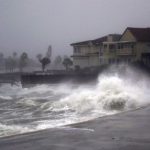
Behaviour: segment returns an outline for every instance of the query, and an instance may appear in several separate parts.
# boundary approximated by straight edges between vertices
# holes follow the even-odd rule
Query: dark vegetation
[[[39,54],[34,58],[31,58],[31,57],[28,53],[24,52],[20,54],[16,53],[18,52],[13,52],[11,55],[7,56],[4,55],[4,53],[0,52],[0,73],[23,73],[32,72],[36,70],[44,72],[48,70],[49,67],[52,70],[69,70],[72,65],[73,64],[71,59],[67,56],[62,57],[62,56],[59,55],[54,58],[54,60],[51,60],[51,49],[49,48],[45,55]]]
[[[71,59],[67,56],[62,57],[62,56],[59,55],[55,57],[53,61],[51,59],[51,52],[52,54],[51,46],[49,46],[47,51],[46,51],[45,55],[41,54],[36,55],[36,57],[35,58],[31,58],[31,56],[26,52],[19,54],[17,52],[13,52],[11,55],[7,56],[4,55],[4,53],[0,52],[0,84],[2,83],[6,83],[10,82],[10,83],[18,81],[20,81],[23,74],[30,74],[34,72],[42,73],[47,72],[51,72],[52,69],[54,71],[52,72],[59,74],[67,72],[65,71],[69,71],[71,70],[70,66],[71,67],[73,63]],[[49,70],[47,69],[50,68]]]

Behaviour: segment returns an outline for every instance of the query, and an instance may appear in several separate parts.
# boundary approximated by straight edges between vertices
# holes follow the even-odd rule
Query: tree
[[[5,63],[4,56],[4,55],[1,51],[0,54],[0,69],[3,69],[4,67],[4,61]]]
[[[15,52],[13,52],[12,59],[12,68],[13,70],[17,68],[18,64],[18,62],[17,53]]]
[[[44,72],[46,66],[50,63],[50,59],[46,57],[45,57],[41,60],[42,66],[42,71]]]
[[[42,65],[42,71],[44,72],[45,69],[47,65],[51,62],[49,58],[47,57],[43,57],[42,59],[42,54],[38,54],[37,57],[39,61]]]
[[[15,52],[11,55],[13,56],[9,56],[9,57],[5,59],[5,67],[6,71],[8,71],[13,72],[15,68],[16,70],[18,61],[17,57],[17,53]]]
[[[23,52],[20,57],[19,64],[21,73],[23,70],[23,68],[27,66],[28,54],[25,52]]]
[[[73,65],[73,63],[71,59],[66,57],[67,58],[64,58],[63,62],[62,62],[66,69],[66,70],[70,69],[68,68]]]

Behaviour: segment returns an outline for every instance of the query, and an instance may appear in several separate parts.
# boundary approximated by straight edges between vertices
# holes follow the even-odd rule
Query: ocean
[[[66,125],[71,125],[71,124],[84,122],[98,118],[126,111],[132,110],[148,105],[150,102],[150,96],[149,91],[150,83],[148,78],[138,77],[138,80],[135,78],[136,74],[132,73],[126,76],[120,75],[116,73],[111,74],[101,74],[95,83],[82,84],[82,85],[69,82],[66,82],[58,84],[49,84],[37,85],[27,88],[22,88],[21,84],[12,86],[8,84],[1,84],[0,87],[0,137],[4,137],[14,135],[43,130],[45,129],[62,127]]]

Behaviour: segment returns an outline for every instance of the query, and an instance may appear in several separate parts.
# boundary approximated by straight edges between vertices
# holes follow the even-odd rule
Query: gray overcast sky
[[[72,54],[72,48],[69,43],[87,40],[91,39],[98,38],[106,34],[113,33],[122,33],[126,27],[150,27],[150,0],[0,0],[0,52],[11,53],[14,51],[21,53],[22,51],[26,51],[33,56],[40,52],[45,53],[47,49],[50,44],[52,45],[53,55],[60,54]]]

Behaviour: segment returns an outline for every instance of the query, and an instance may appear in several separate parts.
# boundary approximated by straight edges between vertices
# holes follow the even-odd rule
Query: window
[[[74,53],[76,53],[76,48],[74,46]]]
[[[134,48],[134,44],[132,42],[131,44],[131,48],[133,49]]]
[[[114,44],[110,44],[109,47],[109,49],[115,49],[115,45]]]
[[[74,47],[74,53],[80,53],[81,51],[79,47]]]
[[[114,53],[115,51],[116,46],[114,44],[110,44],[109,47],[109,51],[110,53]]]
[[[118,49],[123,49],[123,44],[121,43],[118,44]]]
[[[107,47],[107,44],[104,44],[104,49],[108,48]]]

